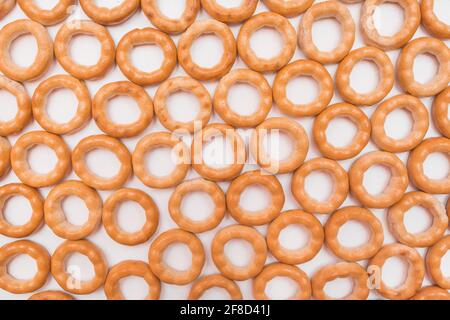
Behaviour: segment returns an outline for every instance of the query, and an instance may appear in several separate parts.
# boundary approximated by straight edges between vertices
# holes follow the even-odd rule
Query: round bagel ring
[[[188,300],[199,300],[203,293],[212,288],[217,287],[221,288],[227,291],[230,296],[231,300],[242,300],[243,298],[241,291],[238,285],[233,281],[219,274],[205,276],[198,280],[193,284],[189,293]]]
[[[203,130],[198,132],[191,144],[191,160],[192,166],[200,175],[206,179],[214,181],[225,181],[233,179],[239,175],[243,169],[247,158],[245,143],[241,137],[232,126],[224,124],[215,123],[207,125]],[[233,151],[233,162],[223,167],[218,168],[208,165],[203,158],[203,147],[216,136],[222,136],[227,140]]]
[[[152,235],[156,232],[159,222],[159,210],[152,198],[146,193],[138,189],[125,188],[118,190],[108,197],[103,206],[102,222],[106,231],[111,238],[117,242],[129,246],[141,244],[149,240]],[[135,232],[130,233],[122,229],[118,223],[116,214],[121,203],[126,201],[131,201],[135,202],[141,206],[145,213],[146,221],[141,229]]]
[[[257,0],[247,0],[241,1],[241,4],[239,6],[230,8],[222,6],[217,0],[201,0],[201,4],[203,9],[213,18],[222,22],[227,23],[231,23],[233,24],[242,22],[248,19],[252,16],[255,11],[259,1]]]
[[[185,0],[185,9],[180,18],[174,19],[165,16],[160,10],[158,6],[158,0],[141,0],[141,6],[144,13],[152,23],[154,25],[159,29],[164,32],[171,34],[177,34],[182,32],[186,30],[189,26],[193,24],[201,7],[200,0]]]
[[[293,296],[288,299],[293,300],[309,300],[311,296],[311,284],[309,279],[306,273],[300,269],[294,266],[280,263],[275,263],[265,266],[261,273],[256,276],[253,281],[253,295],[255,299],[260,300],[270,300],[269,296],[265,292],[268,283],[272,280],[277,277],[286,277],[292,280],[297,284],[298,288],[296,292]]]
[[[15,98],[17,103],[17,110],[16,114],[14,118],[8,121],[0,121],[0,136],[6,136],[18,133],[23,130],[25,126],[29,123],[32,117],[32,113],[31,102],[30,98],[26,90],[23,85],[18,82],[11,80],[4,76],[0,75],[0,89],[5,90],[12,94]]]
[[[195,21],[182,35],[178,43],[178,60],[180,65],[189,75],[197,80],[208,81],[222,78],[224,76],[230,71],[236,59],[237,53],[236,41],[231,30],[227,25],[216,20]],[[204,34],[213,34],[222,40],[223,52],[221,59],[217,64],[211,67],[202,67],[193,61],[190,50],[194,41]]]
[[[146,86],[155,84],[166,80],[175,68],[177,63],[177,49],[171,37],[161,31],[151,28],[144,28],[142,29],[135,29],[129,32],[122,37],[117,46],[116,55],[116,62],[123,74],[131,81],[141,86]],[[163,51],[164,59],[161,65],[157,70],[151,71],[142,71],[133,64],[131,57],[132,50],[136,47],[149,44],[157,46]]]
[[[14,9],[16,2],[16,0],[3,0],[1,1],[0,2],[0,19],[1,19],[7,15],[10,11]]]
[[[450,293],[446,290],[436,286],[427,286],[429,287],[424,287],[414,295],[411,299],[412,300],[450,300]]]
[[[235,127],[253,127],[258,125],[265,120],[272,107],[272,90],[269,83],[263,75],[257,72],[247,69],[238,69],[232,71],[223,77],[216,88],[213,101],[214,111],[228,124]],[[247,84],[258,90],[259,96],[259,103],[257,111],[249,115],[243,115],[238,113],[231,109],[228,100],[229,93],[232,86],[243,83]]]
[[[296,48],[296,34],[295,30],[287,19],[278,14],[269,12],[263,12],[252,17],[243,24],[239,32],[237,40],[237,46],[240,57],[249,68],[258,72],[275,72],[287,65],[294,55]],[[262,58],[257,55],[251,47],[250,40],[253,33],[264,27],[274,29],[280,34],[284,41],[284,45],[279,54],[272,58]]]
[[[346,101],[352,104],[362,106],[368,106],[373,105],[381,101],[387,96],[394,86],[395,72],[394,67],[388,55],[381,50],[375,47],[364,47],[352,51],[340,62],[336,72],[336,86],[342,98]],[[366,93],[360,93],[351,87],[350,78],[351,73],[356,64],[361,61],[371,61],[377,66],[380,79],[376,88],[370,92]]]
[[[220,230],[215,236],[211,245],[211,253],[214,264],[223,275],[229,279],[240,281],[249,279],[254,277],[260,273],[263,270],[267,256],[267,246],[264,237],[256,230],[250,227],[239,225],[231,225]],[[243,267],[235,266],[227,257],[225,253],[225,244],[232,239],[241,239],[251,244],[254,252],[253,258],[247,266]]]
[[[19,137],[19,138],[11,149],[11,165],[14,172],[21,181],[29,186],[37,188],[50,186],[55,184],[62,180],[70,170],[70,156],[71,152],[69,148],[62,138],[54,134],[49,133],[45,131],[31,131]],[[53,150],[58,160],[55,166],[50,172],[43,174],[34,172],[31,168],[28,161],[28,154],[30,149],[37,145],[45,145]]]
[[[186,181],[177,186],[170,198],[168,205],[169,212],[172,218],[178,226],[184,230],[195,233],[200,233],[211,230],[218,226],[224,218],[226,209],[226,202],[225,195],[221,188],[214,182],[202,179],[196,179],[194,180]],[[181,207],[184,197],[190,193],[199,191],[207,194],[214,203],[215,207],[213,213],[204,220],[193,220],[183,214]]]
[[[338,162],[325,158],[315,158],[304,163],[294,174],[291,181],[291,191],[294,197],[303,209],[308,212],[326,214],[334,212],[338,208],[340,207],[347,197],[349,190],[349,185],[347,172],[341,166]],[[328,174],[333,179],[333,191],[329,198],[323,201],[319,201],[309,195],[305,187],[307,178],[314,170]]]
[[[73,77],[66,75],[55,75],[41,82],[34,92],[32,99],[32,105],[33,117],[39,124],[43,128],[47,131],[52,133],[61,135],[74,133],[82,129],[91,118],[91,98],[87,86],[81,81]],[[59,123],[50,118],[47,111],[47,100],[49,95],[56,90],[61,89],[62,87],[73,92],[78,100],[78,104],[75,116],[66,123]]]
[[[421,3],[421,12],[422,22],[426,29],[432,34],[437,37],[442,38],[450,38],[450,25],[438,19],[438,18],[434,12],[434,0],[423,0]]]
[[[397,49],[403,47],[413,36],[420,25],[421,17],[420,6],[416,0],[365,0],[362,6],[360,18],[361,29],[363,38],[366,44],[377,47],[385,51]],[[374,23],[373,18],[376,8],[380,5],[388,2],[395,3],[403,9],[404,13],[404,21],[400,30],[392,36],[384,36],[379,33]]]
[[[0,179],[5,176],[10,169],[11,165],[10,160],[11,146],[8,140],[7,139],[0,136]]]
[[[328,247],[336,256],[346,261],[354,262],[371,258],[377,253],[382,246],[384,241],[384,237],[383,226],[377,217],[371,212],[365,208],[353,206],[349,206],[338,210],[332,214],[325,224],[325,240]],[[354,247],[346,247],[340,243],[338,237],[340,228],[349,221],[357,221],[369,226],[371,235],[369,241],[360,246]]]
[[[388,299],[395,300],[403,300],[408,299],[415,295],[417,291],[421,288],[425,273],[425,265],[422,257],[415,249],[398,243],[393,243],[382,247],[378,253],[369,261],[368,270],[371,269],[377,270],[377,276],[379,277],[380,285],[376,290],[379,294]],[[394,288],[386,285],[382,279],[382,268],[386,260],[394,256],[402,258],[406,260],[409,266],[407,274],[407,277],[402,285]]]
[[[8,237],[17,238],[23,238],[29,236],[41,226],[44,218],[44,200],[38,191],[24,184],[12,183],[0,187],[0,234]],[[24,196],[28,201],[32,210],[30,219],[24,224],[18,226],[10,223],[8,221],[5,217],[3,211],[8,200],[16,196]]]
[[[211,97],[209,93],[202,83],[192,78],[181,76],[177,77],[171,78],[162,83],[157,90],[154,97],[154,106],[155,112],[159,120],[164,127],[171,131],[188,131],[189,133],[193,133],[205,127],[211,118],[212,108],[212,104]],[[169,96],[178,92],[186,92],[194,94],[199,102],[199,110],[194,120],[187,122],[178,121],[172,118],[169,112],[167,101]]]
[[[434,122],[437,128],[442,134],[448,138],[450,138],[450,121],[448,117],[448,111],[450,103],[450,85],[438,95],[435,97],[432,108],[432,114]]]
[[[56,235],[62,238],[70,240],[79,240],[88,237],[93,231],[97,229],[101,222],[102,212],[102,200],[96,190],[93,189],[78,181],[71,180],[63,182],[52,189],[47,196],[44,206],[45,214],[45,222]],[[75,225],[68,221],[62,205],[63,201],[71,196],[75,196],[82,200],[88,210],[88,217],[86,222],[81,225]]]
[[[136,136],[143,132],[149,125],[153,118],[153,104],[151,98],[143,88],[131,82],[125,81],[118,81],[109,83],[100,88],[95,95],[92,102],[92,115],[98,127],[104,132],[110,136],[117,138],[127,138]],[[109,115],[108,110],[108,102],[118,96],[126,96],[131,98],[135,101],[139,108],[139,118],[132,123],[120,124],[114,122]]]
[[[317,218],[311,214],[300,210],[290,210],[284,212],[269,225],[266,238],[267,244],[270,251],[275,258],[282,263],[294,265],[304,263],[313,259],[318,253],[322,247],[324,240],[324,233],[323,226]],[[292,250],[285,248],[280,242],[279,237],[283,229],[291,225],[299,225],[307,229],[309,233],[309,240],[306,246],[298,249]]]
[[[283,117],[274,117],[266,120],[262,123],[253,131],[250,142],[250,150],[260,167],[273,174],[280,174],[294,171],[302,164],[306,157],[309,147],[309,142],[308,137],[303,127],[297,122],[289,118]],[[264,138],[273,130],[277,130],[289,134],[294,146],[292,153],[288,158],[281,160],[273,160],[264,147]]]
[[[415,96],[431,96],[436,95],[445,89],[448,85],[450,81],[450,50],[444,42],[435,38],[422,37],[413,40],[406,45],[402,50],[397,60],[397,77],[402,88],[406,91]],[[424,84],[415,80],[413,67],[415,59],[418,55],[423,53],[427,53],[435,57],[439,64],[439,68],[437,73],[433,79]]]
[[[49,301],[66,300],[75,300],[75,298],[71,295],[62,291],[50,290],[46,291],[42,291],[38,293],[34,294],[27,299],[30,300]]]
[[[185,285],[197,279],[201,272],[205,263],[205,254],[202,242],[192,233],[179,229],[172,229],[159,235],[152,243],[149,248],[148,257],[152,272],[162,281],[166,283],[178,285]],[[171,245],[177,243],[181,243],[187,245],[192,255],[192,260],[190,268],[187,270],[180,271],[166,264],[163,260],[164,251]]]
[[[55,6],[52,9],[48,10],[40,8],[36,1],[32,0],[17,0],[18,4],[22,10],[30,19],[35,21],[45,26],[54,25],[63,21],[72,13],[72,9],[76,6],[76,0],[59,0]]]
[[[249,226],[255,226],[268,224],[277,217],[278,217],[284,205],[285,197],[282,186],[276,176],[267,174],[258,170],[253,171],[249,171],[234,179],[228,188],[226,195],[227,209],[231,215],[238,223]],[[247,210],[240,205],[241,197],[247,187],[254,186],[254,185],[263,187],[265,189],[270,193],[270,202],[268,206],[258,211],[253,211]]]
[[[450,175],[443,179],[439,180],[428,178],[424,171],[424,163],[427,157],[432,153],[439,152],[450,154],[450,139],[442,137],[437,137],[435,138],[429,138],[422,141],[414,150],[410,152],[407,164],[408,172],[412,181],[417,188],[427,193],[436,194],[450,194]]]
[[[107,29],[103,26],[89,20],[74,20],[64,24],[59,30],[55,38],[54,50],[56,58],[64,70],[80,80],[91,80],[103,77],[112,66],[115,60],[115,46],[114,41]],[[74,61],[70,55],[70,43],[74,36],[81,34],[93,36],[101,43],[101,52],[99,60],[93,65],[82,65]]]
[[[302,13],[308,9],[313,4],[314,0],[292,0],[288,1],[282,0],[263,0],[264,4],[269,8],[269,10],[282,15],[286,17],[291,17],[296,16]]]
[[[123,22],[133,15],[138,9],[140,5],[140,0],[124,0],[114,7],[111,8],[98,6],[95,0],[80,0],[80,4],[84,12],[93,20],[97,23],[104,25],[112,25],[119,24]]]
[[[183,141],[171,133],[165,132],[154,132],[144,137],[138,142],[132,155],[132,159],[134,174],[148,187],[161,189],[173,187],[181,183],[188,173],[190,166],[190,154],[189,149]],[[146,163],[146,156],[153,150],[158,149],[159,148],[170,148],[172,157],[176,157],[175,166],[172,172],[164,176],[156,176],[149,172]]]
[[[334,160],[343,160],[352,158],[359,154],[363,150],[370,140],[371,128],[371,124],[369,119],[361,109],[350,104],[344,103],[338,103],[324,109],[314,120],[313,129],[313,137],[321,154],[327,158]],[[329,125],[332,120],[339,117],[343,117],[351,121],[356,125],[358,130],[352,141],[349,145],[342,147],[337,147],[328,142],[326,132]]]
[[[394,154],[388,152],[378,151],[373,151],[365,154],[352,163],[348,173],[349,177],[350,190],[357,200],[363,205],[369,208],[386,208],[394,204],[402,198],[409,184],[408,173],[406,167],[400,159]],[[389,183],[381,193],[374,195],[368,192],[363,183],[365,172],[374,165],[381,165],[389,168],[391,175]]]
[[[120,280],[132,276],[143,278],[148,286],[148,294],[144,300],[158,300],[160,296],[161,286],[159,279],[153,274],[148,264],[142,261],[134,260],[126,260],[114,265],[109,271],[104,286],[104,291],[108,300],[125,300],[125,298],[121,291],[120,284]]]
[[[0,71],[7,77],[14,80],[23,82],[24,81],[33,80],[39,77],[46,72],[53,63],[53,42],[46,28],[40,24],[31,20],[21,19],[9,23],[2,28],[0,32],[0,50],[3,56],[0,60]],[[31,34],[35,39],[37,43],[37,53],[33,63],[27,67],[21,67],[14,62],[10,54],[10,48],[13,41],[25,34]]]
[[[342,60],[350,51],[353,45],[355,38],[355,25],[352,17],[346,6],[336,1],[324,1],[326,2],[317,3],[310,7],[301,18],[298,35],[298,42],[300,47],[307,58],[318,62],[322,64],[336,63]],[[312,35],[312,26],[315,21],[329,17],[333,17],[341,24],[342,38],[338,46],[330,51],[320,51],[313,42]]]
[[[87,240],[83,240],[73,241],[67,240],[57,247],[51,258],[51,272],[56,281],[64,290],[74,294],[82,295],[94,292],[103,285],[106,279],[108,271],[108,265],[100,248],[93,243]],[[95,274],[93,278],[89,280],[79,280],[66,270],[66,261],[68,257],[74,253],[78,253],[87,257],[90,261],[93,267]]]
[[[450,278],[445,276],[446,275],[442,272],[441,265],[443,256],[450,250],[450,236],[447,235],[427,250],[426,258],[426,262],[427,270],[430,276],[435,283],[440,287],[447,290],[450,289]]]
[[[0,288],[11,293],[20,294],[32,292],[42,287],[47,281],[50,270],[50,255],[44,247],[34,242],[26,240],[20,240],[6,244],[0,248]],[[36,261],[37,271],[32,278],[27,280],[17,279],[8,273],[8,263],[17,256],[22,254],[27,255]]]
[[[104,135],[94,135],[85,138],[80,141],[73,150],[72,157],[72,163],[73,169],[76,174],[84,183],[93,188],[100,190],[110,190],[120,188],[129,178],[132,172],[132,161],[130,153],[124,144],[117,139]],[[114,153],[121,164],[119,172],[114,176],[110,178],[104,178],[97,175],[88,168],[85,159],[86,154],[93,150],[102,148],[106,149]]]
[[[276,104],[282,112],[294,117],[315,116],[328,106],[334,94],[334,84],[332,79],[326,68],[319,63],[312,60],[297,60],[297,61],[290,63],[278,72],[275,78],[273,86],[273,97]],[[312,78],[318,85],[319,89],[319,93],[317,97],[314,101],[304,104],[296,104],[289,100],[287,96],[287,84],[293,79],[300,76],[306,76]]]
[[[409,192],[404,195],[401,200],[389,208],[387,217],[389,229],[396,239],[400,242],[411,247],[430,247],[443,237],[448,227],[449,221],[445,208],[436,198],[429,194],[422,192]],[[424,231],[417,233],[409,233],[404,223],[404,218],[406,211],[415,206],[419,206],[426,209],[428,213],[433,219],[431,226]]]
[[[382,150],[394,153],[398,153],[408,151],[414,148],[421,143],[429,127],[429,116],[427,108],[423,104],[419,98],[404,94],[400,94],[386,100],[381,103],[374,112],[371,117],[372,131],[372,139],[378,147]],[[388,116],[393,110],[402,108],[410,112],[414,123],[411,132],[405,138],[399,139],[395,139],[388,136],[385,130],[385,123]]]
[[[367,300],[369,294],[369,290],[367,285],[368,281],[368,276],[366,271],[359,264],[352,262],[341,262],[325,266],[315,273],[311,279],[313,297],[318,300],[335,300],[325,292],[325,287],[327,283],[336,279],[351,277],[354,283],[353,289],[351,293],[340,299],[345,300]]]

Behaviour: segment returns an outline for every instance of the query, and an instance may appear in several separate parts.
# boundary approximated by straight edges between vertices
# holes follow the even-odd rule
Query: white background
[[[110,266],[127,259],[136,259],[146,261],[149,244],[160,232],[177,227],[168,214],[167,203],[173,189],[157,190],[146,187],[134,176],[125,186],[140,188],[152,196],[160,209],[160,223],[158,231],[147,243],[129,248],[112,241],[102,227],[88,238],[102,249]],[[192,51],[195,60],[205,66],[212,66],[219,60],[222,51],[220,39],[208,34],[195,42]],[[70,119],[76,109],[76,100],[70,91],[59,90],[50,96],[48,109],[52,118],[62,121]],[[402,10],[389,2],[378,8],[375,17],[376,26],[383,34],[392,34],[402,26]],[[332,49],[339,41],[339,24],[331,18],[314,23],[313,33],[316,44],[323,50]],[[258,93],[247,85],[239,85],[232,89],[229,97],[232,107],[242,113],[251,113],[258,105]],[[95,39],[87,36],[79,36],[72,41],[71,52],[79,63],[93,64],[99,56],[99,45]],[[282,45],[279,35],[271,29],[262,29],[252,37],[252,45],[258,54],[268,56],[275,55]],[[375,87],[378,77],[376,67],[367,61],[356,66],[352,75],[352,85],[360,91],[368,91]],[[198,106],[191,94],[175,94],[169,101],[171,114],[178,119],[191,120]],[[162,60],[162,52],[156,46],[142,46],[133,51],[133,62],[145,70],[157,69]],[[121,96],[110,103],[110,115],[114,121],[132,122],[138,115],[138,108],[132,100]],[[292,80],[287,93],[294,102],[304,102],[313,99],[318,89],[314,82],[306,77]],[[119,166],[113,155],[105,151],[95,151],[87,157],[90,167],[101,175],[112,176]],[[32,36],[24,36],[15,41],[11,50],[14,60],[22,66],[33,62],[36,46]],[[198,219],[207,216],[212,205],[206,195],[194,193],[182,204],[185,214]],[[137,230],[144,221],[141,209],[134,203],[125,203],[120,209],[119,220],[123,228]],[[138,11],[126,22],[108,28],[116,43],[131,29],[152,26],[142,12]],[[406,136],[411,126],[411,119],[406,111],[394,111],[388,119],[386,127],[390,135],[397,137]],[[333,122],[327,135],[334,144],[344,145],[350,141],[355,129],[351,122],[341,119]],[[30,208],[26,201],[18,197],[9,201],[4,213],[12,223],[21,224],[29,218]],[[341,229],[340,238],[345,245],[359,245],[369,236],[365,226],[350,222]],[[30,163],[35,170],[45,172],[50,170],[55,162],[55,156],[44,147],[37,147],[30,153]],[[400,284],[406,273],[406,267],[400,259],[391,258],[383,270],[383,280],[394,286]],[[428,176],[436,178],[448,176],[449,159],[444,154],[433,154],[425,164]],[[215,233],[222,227],[235,223],[228,215],[215,230],[198,235],[205,247],[207,259],[202,275],[218,273],[210,257],[210,243]],[[313,260],[299,266],[311,277],[320,267],[340,261],[324,246]],[[389,172],[382,167],[375,167],[366,173],[365,184],[372,193],[381,192],[389,177]],[[332,187],[328,176],[318,173],[308,178],[308,190],[315,198],[324,199]],[[432,78],[437,66],[434,58],[424,55],[418,57],[414,67],[416,78],[426,82]],[[430,219],[424,210],[418,207],[410,210],[405,219],[409,231],[420,232],[429,225]],[[288,279],[278,278],[268,285],[267,291],[272,298],[287,299],[297,288]],[[171,172],[170,153],[166,150],[156,150],[149,158],[151,172],[161,174]],[[269,200],[263,189],[250,187],[243,195],[241,204],[248,209],[259,209]],[[22,278],[30,278],[36,269],[33,261],[25,256],[19,256],[8,266],[12,275]],[[75,223],[83,223],[88,215],[81,199],[70,198],[63,204],[69,219]],[[45,226],[28,238],[43,245],[52,253],[63,240],[54,235],[49,227]],[[179,268],[189,267],[191,254],[181,244],[166,251],[166,261]],[[121,285],[126,297],[139,299],[146,295],[146,284],[141,279],[132,277],[122,281]],[[245,242],[233,241],[227,248],[233,262],[243,264],[251,258],[250,247]],[[288,228],[282,235],[282,243],[288,247],[300,246],[307,241],[307,233],[302,229]],[[15,116],[15,98],[0,90],[0,121]],[[102,80],[86,82],[92,96],[105,84],[127,78],[115,67]],[[161,299],[183,299],[187,297],[190,287],[162,284]],[[101,133],[92,119],[88,126],[76,134],[63,136],[71,149],[85,136]],[[177,17],[184,9],[184,0],[159,0],[162,12],[171,17]],[[351,288],[351,280],[341,279],[327,285],[327,292],[334,297],[344,296]],[[285,189],[286,199],[284,210],[299,208],[290,191],[291,173],[277,176]],[[56,62],[47,73],[35,81],[24,83],[30,97],[39,83],[52,75],[66,73]],[[87,258],[75,254],[67,263],[81,267],[83,279],[88,279],[93,270]],[[151,132],[166,131],[156,119],[139,137],[122,140],[131,152],[141,137]],[[450,23],[450,0],[435,0],[435,11],[441,19]],[[360,4],[347,5],[358,27],[353,49],[363,46],[359,26]],[[385,226],[385,244],[396,242],[386,227],[386,210],[372,210]],[[0,21],[0,27],[11,21],[26,17],[17,5],[12,12]],[[221,154],[217,145],[207,147],[207,161],[221,161]],[[251,280],[239,282],[245,299],[252,299]],[[220,289],[211,289],[203,298],[227,298],[227,294]],[[31,294],[15,295],[0,290],[0,299],[25,299]],[[103,290],[99,289],[93,294],[75,297],[81,299],[105,299]],[[313,118],[296,119],[305,127],[310,137]],[[441,269],[450,277],[450,254],[446,254]],[[55,280],[50,277],[42,290],[60,289]],[[2,185],[20,180],[11,172],[0,181]],[[41,5],[51,9],[57,0],[34,0]],[[307,159],[320,156],[311,138],[311,146]],[[290,142],[288,138],[282,145],[281,156],[289,154]],[[240,0],[217,0],[220,4],[230,6],[239,5]],[[96,0],[99,5],[112,6],[121,0]],[[439,136],[432,122],[426,137]],[[212,95],[217,81],[203,83]],[[40,130],[39,125],[34,121],[23,131]],[[47,28],[53,39],[61,24]],[[387,52],[395,65],[399,50]],[[79,8],[70,18],[87,18]],[[0,246],[15,240],[0,235]],[[402,93],[397,84],[387,97]],[[358,204],[350,195],[343,206]],[[292,62],[304,57],[298,47]],[[371,141],[362,153],[377,149]],[[184,71],[178,66],[172,76],[185,75]],[[414,37],[427,35],[421,25]],[[251,130],[239,130],[240,134],[247,140]],[[362,108],[369,117],[376,106]],[[256,12],[269,11],[261,1]],[[152,98],[158,86],[146,87]],[[355,159],[340,162],[346,170]],[[289,19],[297,30],[300,17]],[[269,116],[282,115],[275,105]],[[203,9],[198,16],[198,20],[209,19]],[[244,63],[238,58],[233,68],[245,67]],[[423,98],[424,104],[430,109],[432,98]],[[326,66],[333,77],[337,65]],[[199,177],[192,169],[186,179]],[[20,135],[7,137],[13,145]],[[400,153],[399,157],[405,162],[409,153]],[[237,36],[240,25],[233,25],[233,33]],[[100,193],[104,200],[112,193],[108,191]],[[448,195],[439,195],[439,200],[444,204]],[[215,114],[210,122],[223,122]],[[336,92],[332,103],[342,101]],[[41,188],[44,198],[51,188]],[[315,215],[324,223],[327,215]],[[72,172],[66,179],[79,179]],[[266,74],[271,84],[275,74]],[[265,235],[266,227],[258,227],[259,231]],[[248,165],[244,171],[255,169],[254,165]],[[219,183],[225,191],[229,183]],[[174,42],[178,42],[180,36],[173,36]],[[381,298],[372,292],[370,298]],[[266,263],[275,261],[271,255]],[[426,249],[418,249],[423,256]],[[431,283],[426,278],[424,285]],[[362,261],[364,267],[368,262]]]

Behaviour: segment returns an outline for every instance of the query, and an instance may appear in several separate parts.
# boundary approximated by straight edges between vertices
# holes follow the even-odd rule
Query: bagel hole
[[[425,160],[423,164],[423,169],[425,174],[429,179],[434,180],[441,180],[448,179],[450,174],[450,154],[441,152],[433,152],[428,155]]]
[[[288,300],[295,296],[300,289],[296,281],[288,277],[280,276],[276,276],[269,281],[266,286],[265,291],[266,295],[272,300]]]
[[[270,155],[271,161],[282,161],[290,158],[294,151],[294,144],[292,138],[290,134],[282,130],[275,129],[267,132],[267,134],[263,136],[263,148],[265,151],[266,155]]]
[[[134,233],[140,231],[144,226],[146,222],[146,218],[145,211],[137,202],[133,201],[125,201],[120,203],[116,210],[116,218],[118,224],[122,230],[128,233]]]
[[[186,195],[183,199],[181,205],[181,210],[184,216],[191,220],[199,222],[204,221],[210,217],[213,212],[215,208],[214,202],[209,194],[203,191],[193,191]]]
[[[343,148],[351,145],[358,131],[357,125],[350,119],[346,117],[336,117],[330,121],[328,126],[326,130],[326,136],[328,143],[337,148]]]
[[[176,166],[175,162],[173,158],[173,149],[168,147],[158,147],[146,153],[145,158],[146,168],[148,172],[152,175],[156,177],[162,177],[170,175],[174,171]]]
[[[2,101],[2,110],[0,113],[0,123],[9,121],[13,120],[16,117],[18,110],[16,97],[8,91],[6,90],[0,90],[0,101]]]
[[[71,277],[77,281],[89,281],[94,278],[95,274],[94,266],[93,265],[87,256],[78,252],[74,252],[67,256],[65,261],[66,271]],[[71,283],[71,285],[76,287],[78,285],[75,283]]]
[[[263,59],[271,59],[280,55],[282,51],[284,46],[284,42],[283,38],[279,32],[275,28],[269,27],[262,27],[254,32],[250,37],[250,47],[258,58]]]
[[[7,265],[7,270],[8,274],[15,278],[19,280],[27,280],[31,279],[35,276],[38,271],[38,267],[36,261],[30,256],[26,254],[18,254],[9,261]]]
[[[404,258],[396,256],[388,258],[385,262],[383,266],[381,271],[382,279],[385,285],[391,288],[397,288],[401,286],[405,283],[407,277],[409,266],[409,264]]]
[[[186,0],[157,0],[157,3],[159,10],[162,14],[164,16],[170,19],[179,19],[183,14],[186,8]]]
[[[254,254],[253,248],[251,244],[247,241],[243,239],[231,239],[226,243],[224,248],[224,252],[227,258],[234,266],[238,267],[244,267],[248,266],[253,258]]]
[[[117,157],[113,152],[106,149],[101,148],[97,148],[88,152],[85,157],[85,161],[89,170],[95,175],[101,178],[108,179],[116,176],[120,172],[121,164]]]
[[[149,290],[149,286],[146,281],[142,277],[134,276],[129,276],[119,280],[120,291],[126,300],[143,300],[147,297]]]
[[[78,34],[73,36],[70,45],[70,56],[73,61],[78,64],[84,66],[93,66],[97,64],[101,56],[101,45],[97,38],[92,35],[84,34]]]
[[[229,294],[225,289],[217,287],[212,287],[204,292],[200,298],[199,300],[228,300],[230,299],[230,295]]]
[[[169,245],[164,252],[163,256],[163,260],[165,264],[169,266],[169,267],[178,271],[188,271],[192,264],[192,254],[187,245],[183,243],[174,243]]]
[[[313,198],[315,200],[320,202],[324,202],[328,200],[333,192],[334,188],[334,179],[328,173],[319,170],[315,170],[306,176],[305,181],[305,190],[309,197]]]
[[[319,97],[320,88],[317,82],[313,77],[309,76],[300,76],[292,79],[287,83],[286,90],[286,95],[288,100],[293,103],[299,105],[303,105],[311,103],[315,101]]]
[[[369,242],[371,234],[370,230],[366,224],[356,220],[349,220],[341,226],[338,232],[338,240],[341,245],[348,248],[357,248],[363,246]]]
[[[195,120],[200,110],[200,102],[196,95],[192,93],[183,91],[177,91],[169,96],[167,99],[167,105],[169,116],[174,120],[178,122],[185,123],[190,122]]]
[[[389,185],[391,177],[391,170],[387,167],[383,165],[373,165],[364,173],[363,184],[364,187],[369,194],[373,196],[381,195],[385,191]]]
[[[20,226],[24,225],[30,221],[33,211],[30,203],[27,198],[21,195],[14,195],[7,200],[4,205],[2,209],[4,219],[10,224],[14,226]]]
[[[51,172],[55,168],[58,161],[55,153],[53,149],[45,145],[40,144],[34,146],[28,150],[28,163],[31,170],[38,174],[47,174]]]
[[[95,5],[99,7],[111,9],[116,7],[123,3],[126,0],[94,0]]]
[[[204,34],[199,37],[193,41],[190,50],[191,56],[195,64],[203,68],[211,68],[219,64],[224,53],[223,43],[220,38],[213,34]]]
[[[217,4],[218,4],[223,7],[228,8],[236,8],[240,7],[243,3],[243,0],[216,0]]]
[[[131,62],[136,68],[145,72],[152,72],[160,69],[163,63],[164,59],[164,54],[161,48],[158,45],[147,44],[143,45],[139,45],[134,47],[131,52]]]
[[[80,198],[76,196],[67,196],[62,202],[61,206],[67,221],[72,225],[81,226],[87,222],[89,218],[89,211],[84,201]]]
[[[324,52],[328,52],[333,50],[338,47],[341,42],[342,38],[342,27],[336,18],[328,17],[330,18],[325,18],[314,21],[312,28],[312,39],[313,43],[320,51]]]
[[[403,8],[399,5],[395,3],[391,2],[387,2],[377,5],[373,14],[373,21],[376,29],[380,35],[388,37],[393,36],[399,32],[402,28],[404,24],[405,17]]]
[[[77,112],[78,105],[78,101],[76,95],[71,90],[64,88],[60,88],[55,90],[48,95],[46,101],[46,110],[49,117],[55,122],[59,124],[67,123],[74,118]]]
[[[434,3],[433,10],[434,14],[435,14],[439,21],[440,21],[448,25],[450,25],[450,10],[448,10],[448,0],[434,0],[433,5]]]
[[[234,162],[234,151],[231,143],[223,136],[213,136],[211,140],[204,142],[203,149],[203,160],[205,164],[209,167],[214,168],[224,168],[233,164]]]
[[[421,206],[414,206],[405,212],[405,213],[403,222],[408,233],[417,234],[427,231],[431,226],[433,222],[433,219],[427,209]]]
[[[123,95],[119,95],[114,97],[108,101],[108,115],[111,120],[116,124],[123,125],[129,125],[134,123],[138,121],[141,115],[141,111],[137,103],[134,99],[129,96]]]
[[[450,250],[446,250],[448,251],[442,256],[441,260],[440,269],[444,277],[449,278],[450,278]]]
[[[366,94],[376,91],[379,81],[379,70],[377,66],[373,61],[369,60],[361,60],[355,64],[350,74],[350,85],[357,93],[362,94]]]
[[[385,132],[388,137],[399,140],[407,138],[413,130],[414,122],[413,117],[411,113],[408,109],[404,108],[396,108],[388,114],[385,120],[384,127]]]
[[[12,60],[16,65],[20,67],[25,68],[31,67],[34,63],[38,52],[38,45],[35,37],[28,33],[21,35],[12,41],[10,45],[9,53]]]
[[[261,98],[257,89],[253,86],[246,83],[237,83],[230,87],[227,98],[227,102],[231,110],[236,113],[242,116],[250,116],[257,112],[261,101]]]
[[[333,299],[342,299],[346,297],[352,293],[354,286],[354,282],[352,278],[350,277],[340,277],[326,283],[324,289],[325,294]]]
[[[40,9],[45,10],[51,10],[55,8],[56,6],[60,1],[61,0],[33,0],[33,1]]]
[[[413,66],[414,80],[422,84],[427,84],[432,82],[437,74],[439,69],[439,63],[434,55],[427,53],[418,54],[414,60]]]
[[[245,210],[249,212],[257,213],[260,211],[264,210],[270,206],[272,201],[272,195],[267,188],[262,185],[258,184],[253,184],[245,188],[240,197],[239,206]]]
[[[310,238],[311,234],[307,228],[300,224],[291,224],[282,229],[279,235],[279,242],[282,247],[288,250],[296,251],[300,250],[308,245]]]

